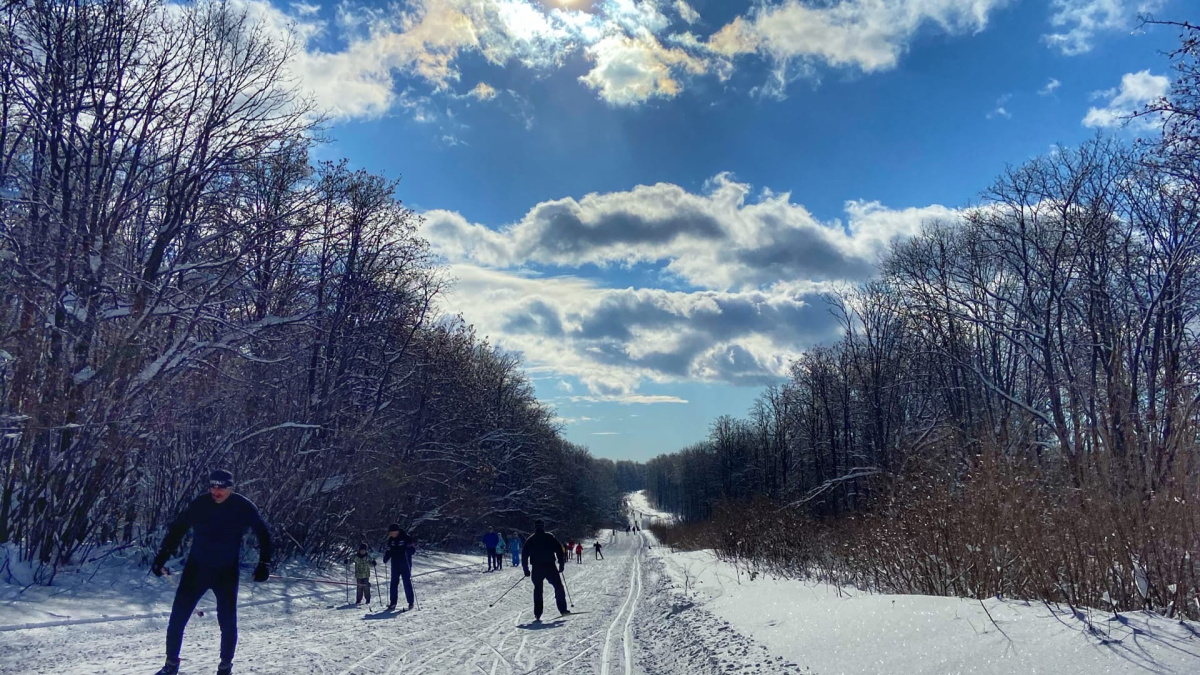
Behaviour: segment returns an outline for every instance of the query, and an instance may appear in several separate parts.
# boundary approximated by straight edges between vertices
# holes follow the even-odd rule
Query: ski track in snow
[[[647,563],[644,535],[620,533],[614,542],[605,530],[599,535],[605,546],[605,561],[586,556],[583,563],[568,562],[564,575],[578,614],[559,620],[555,614],[552,588],[546,587],[547,612],[540,626],[532,625],[532,586],[526,579],[492,608],[486,606],[520,578],[520,567],[506,567],[500,572],[482,573],[483,563],[469,569],[445,569],[436,574],[413,576],[419,609],[382,618],[365,607],[345,606],[341,589],[314,593],[302,583],[296,585],[297,595],[274,602],[252,602],[253,583],[244,582],[239,617],[239,642],[235,673],[321,673],[331,675],[431,675],[477,673],[488,675],[525,675],[533,673],[570,673],[574,675],[641,675],[636,630],[644,597],[643,568]],[[154,672],[161,664],[168,606],[141,617],[74,625],[37,627],[11,626],[0,647],[0,672],[15,674],[53,672],[68,675]],[[213,610],[192,617],[185,633],[181,674],[212,673],[218,660],[219,630]]]

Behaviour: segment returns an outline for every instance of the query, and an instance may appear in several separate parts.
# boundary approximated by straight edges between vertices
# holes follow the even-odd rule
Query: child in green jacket
[[[369,550],[366,542],[361,542],[357,553],[353,558],[354,574],[356,581],[356,605],[364,601],[371,603],[371,591],[370,578],[371,568],[376,565],[376,561],[369,556]]]

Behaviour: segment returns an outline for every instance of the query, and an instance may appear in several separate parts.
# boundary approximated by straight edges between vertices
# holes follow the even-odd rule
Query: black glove
[[[560,574],[564,572],[565,564],[564,562],[560,562],[558,566],[558,570]]]
[[[165,574],[169,574],[169,571],[164,568],[166,561],[166,556],[158,555],[152,563],[151,572],[156,576],[161,577]]]
[[[526,577],[530,577],[531,574],[529,570],[525,568],[524,572],[524,576]]]
[[[253,580],[256,582],[263,582],[269,579],[269,568],[267,563],[260,561],[256,567],[253,574]]]
[[[372,567],[376,567],[376,562],[375,560],[371,560],[370,563]]]

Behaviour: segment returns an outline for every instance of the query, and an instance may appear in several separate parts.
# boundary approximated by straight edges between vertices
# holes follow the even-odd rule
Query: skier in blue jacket
[[[233,491],[233,474],[224,470],[213,470],[209,477],[209,493],[196,497],[172,523],[150,570],[158,577],[168,572],[164,565],[190,529],[195,536],[175,596],[167,629],[166,663],[157,675],[177,675],[179,668],[179,659],[184,629],[201,596],[211,588],[215,596],[221,636],[219,675],[231,675],[237,637],[236,605],[238,589],[238,564],[243,534],[248,529],[254,530],[259,546],[259,561],[252,576],[255,582],[268,580],[272,548],[269,531],[256,506],[248,499]]]
[[[520,565],[520,558],[522,546],[522,541],[518,534],[513,532],[508,540],[508,548],[511,554],[512,566],[515,567]]]
[[[498,561],[497,550],[501,537],[493,528],[489,528],[489,531],[480,538],[485,547],[487,556],[488,564],[487,571],[492,571],[499,568]]]
[[[414,592],[411,580],[412,558],[416,547],[415,540],[404,531],[399,524],[394,523],[389,526],[389,536],[385,543],[383,560],[385,564],[391,562],[390,588],[390,603],[387,610],[392,611],[397,606],[399,585],[402,580],[408,609],[412,610],[414,603]]]

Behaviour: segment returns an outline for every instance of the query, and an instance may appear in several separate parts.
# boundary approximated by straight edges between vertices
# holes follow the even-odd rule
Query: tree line
[[[792,364],[789,380],[767,389],[744,418],[722,417],[711,426],[707,441],[648,462],[646,484],[657,504],[692,523],[662,535],[784,570],[900,592],[1038,598],[1108,609],[1146,608],[1200,618],[1196,541],[1200,531],[1200,235],[1200,28],[1174,23],[1182,43],[1170,57],[1175,79],[1167,96],[1133,115],[1133,124],[1161,124],[1161,131],[1132,143],[1102,137],[1008,168],[956,222],[928,222],[919,235],[893,245],[874,280],[828,298],[844,334],[838,342],[813,348]]]
[[[322,134],[320,115],[287,74],[296,46],[221,1],[176,5],[150,0],[15,0],[0,9],[0,237],[0,541],[45,564],[45,575],[95,547],[150,546],[213,465],[232,469],[240,490],[258,502],[284,551],[319,557],[399,521],[423,541],[464,546],[488,526],[525,530],[535,515],[576,536],[619,518],[618,468],[563,439],[552,411],[538,401],[518,359],[496,348],[441,305],[448,278],[417,231],[420,218],[394,197],[396,182],[338,162],[313,162],[309,153]]]

